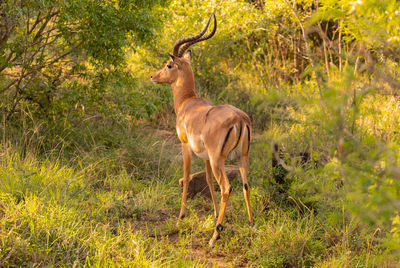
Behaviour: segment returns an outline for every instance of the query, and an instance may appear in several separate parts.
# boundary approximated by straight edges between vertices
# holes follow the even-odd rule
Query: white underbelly
[[[199,153],[195,153],[198,157],[204,160],[209,160],[209,156],[207,150],[205,150]]]
[[[209,157],[208,152],[205,148],[201,140],[202,139],[197,139],[193,137],[188,136],[188,141],[191,149],[193,153],[199,157],[204,160],[209,160]]]

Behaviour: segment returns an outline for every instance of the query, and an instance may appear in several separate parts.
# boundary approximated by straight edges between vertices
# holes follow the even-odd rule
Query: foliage
[[[393,267],[399,264],[400,156],[398,88],[399,84],[399,2],[394,0],[336,1],[329,0],[273,1],[266,0],[192,1],[10,1],[2,2],[0,46],[1,141],[0,180],[0,266],[54,265],[65,266],[194,266],[198,265],[292,267],[383,267]],[[209,200],[197,199],[189,201],[190,216],[176,224],[180,191],[177,182],[182,173],[178,141],[173,132],[172,93],[169,86],[150,84],[149,75],[165,63],[175,41],[199,32],[212,11],[218,19],[217,33],[211,40],[193,45],[193,64],[198,95],[211,99],[215,104],[229,103],[242,109],[252,117],[254,133],[251,146],[250,181],[256,223],[254,227],[247,226],[240,181],[232,181],[234,196],[230,199],[225,230],[215,249],[205,248],[214,223],[210,215],[211,206]],[[274,143],[279,145],[280,164],[272,168]],[[204,168],[201,160],[193,160],[193,172]]]
[[[85,105],[78,100],[85,94],[92,99],[87,105],[93,105],[95,100],[107,97],[99,86],[106,87],[110,75],[129,76],[122,70],[125,62],[124,53],[128,47],[143,45],[154,38],[154,30],[159,23],[157,9],[163,1],[34,1],[10,0],[1,2],[1,28],[0,55],[0,92],[1,96],[0,111],[5,115],[7,120],[16,112],[21,113],[25,108],[45,116],[61,117],[66,115],[65,106],[71,107]],[[133,79],[131,79],[123,85],[133,85]],[[113,101],[108,100],[106,105],[114,105]],[[115,104],[120,105],[118,99]],[[74,98],[69,98],[72,94]]]

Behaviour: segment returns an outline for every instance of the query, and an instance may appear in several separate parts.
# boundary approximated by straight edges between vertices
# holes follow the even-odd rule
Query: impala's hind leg
[[[243,185],[243,189],[244,197],[246,204],[249,220],[250,224],[254,223],[251,211],[250,198],[250,187],[248,183],[248,171],[249,155],[247,154],[245,155],[241,155],[240,160],[239,167],[242,179]]]
[[[211,167],[210,162],[209,160],[205,160],[206,174],[206,179],[210,192],[214,208],[214,217],[217,218],[218,214],[218,207],[217,202],[215,197],[213,180],[212,179],[212,171]]]
[[[229,198],[230,193],[231,191],[231,187],[225,172],[225,167],[224,165],[225,159],[220,158],[215,161],[211,160],[211,164],[212,170],[221,190],[221,200],[220,209],[213,236],[209,242],[210,247],[214,246],[216,240],[220,238],[220,233],[223,228],[222,223]]]

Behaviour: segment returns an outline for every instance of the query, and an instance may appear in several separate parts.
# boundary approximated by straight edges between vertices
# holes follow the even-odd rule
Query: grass
[[[301,178],[289,185],[289,193],[280,193],[272,184],[270,160],[263,161],[268,153],[263,145],[267,143],[263,135],[255,137],[252,153],[251,175],[252,189],[251,201],[256,225],[249,227],[239,180],[231,182],[234,189],[227,211],[224,231],[215,248],[211,249],[207,246],[214,225],[211,202],[199,197],[189,201],[189,216],[181,221],[177,219],[179,210],[181,189],[177,186],[181,171],[179,153],[179,147],[173,133],[152,136],[149,128],[146,134],[135,138],[148,147],[145,163],[129,172],[122,166],[117,170],[114,164],[121,152],[102,152],[97,148],[95,153],[82,156],[81,160],[68,163],[59,159],[44,158],[28,153],[24,155],[15,147],[5,145],[0,162],[0,266],[122,266],[126,267],[201,266],[215,266],[232,267],[243,266],[288,267],[318,266],[333,267],[355,267],[385,265],[390,266],[390,259],[382,259],[383,250],[370,241],[372,229],[361,230],[359,225],[349,221],[342,224],[330,223],[326,215],[335,212],[334,208],[319,214],[300,203],[301,194],[291,195],[290,191],[301,192]],[[202,169],[202,162],[195,160],[193,170]],[[139,151],[134,160],[143,157]]]

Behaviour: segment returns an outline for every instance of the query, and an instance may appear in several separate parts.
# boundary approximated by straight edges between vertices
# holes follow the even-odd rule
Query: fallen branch
[[[188,197],[190,198],[194,198],[196,194],[201,193],[199,194],[207,198],[211,199],[211,196],[209,188],[206,179],[206,175],[205,171],[201,171],[190,175],[188,191]],[[225,167],[226,174],[228,178],[228,179],[232,179],[236,177],[240,176],[239,168],[237,166],[229,165]],[[179,184],[182,188],[183,184],[183,179],[182,177],[179,181]]]

